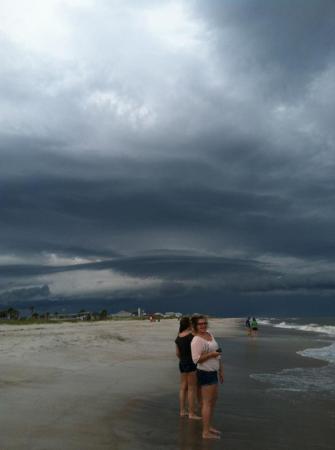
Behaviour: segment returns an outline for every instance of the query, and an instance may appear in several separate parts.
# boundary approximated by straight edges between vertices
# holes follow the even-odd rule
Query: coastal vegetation
[[[38,313],[33,305],[29,307],[30,314],[26,316],[20,314],[20,311],[11,307],[0,311],[0,324],[17,325],[44,324],[48,324],[64,322],[97,321],[104,321],[141,320],[159,321],[162,319],[175,318],[179,318],[181,314],[179,313],[151,313],[147,314],[145,313],[138,315],[137,311],[131,312],[123,311],[113,314],[109,314],[107,310],[103,309],[99,312],[92,312],[81,309],[78,313],[70,313],[48,312]]]

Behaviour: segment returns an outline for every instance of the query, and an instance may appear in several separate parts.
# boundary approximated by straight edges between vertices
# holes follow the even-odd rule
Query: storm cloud
[[[335,284],[334,196],[334,129],[331,118],[335,116],[335,4],[331,1],[268,2],[263,0],[158,2],[49,0],[33,2],[30,11],[18,7],[20,2],[2,2],[3,21],[0,36],[0,85],[2,101],[0,107],[0,228],[1,295],[23,292],[47,285],[51,296],[94,295],[119,296],[121,292],[174,298],[179,292],[200,293],[205,299],[212,293],[237,292],[236,303],[242,296],[256,293],[276,303],[276,293],[333,295]]]

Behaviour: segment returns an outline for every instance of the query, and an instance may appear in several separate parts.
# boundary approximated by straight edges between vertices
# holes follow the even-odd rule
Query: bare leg
[[[190,372],[187,374],[188,388],[188,398],[189,414],[189,418],[192,419],[199,420],[202,418],[196,414],[196,407],[195,407],[197,391],[197,378],[195,370],[194,372]]]
[[[215,385],[216,389],[215,388],[215,393],[213,394],[212,411],[211,418],[211,422],[212,424],[212,419],[215,406],[217,401],[218,395],[218,385]],[[210,426],[210,432],[213,433],[220,435],[222,433],[219,430],[214,428],[215,427]]]
[[[187,414],[187,410],[186,412],[185,405],[188,387],[187,378],[187,373],[181,373],[180,382],[179,398],[180,408],[180,416],[186,416]]]
[[[197,396],[198,406],[201,412],[202,406],[202,398],[201,391],[201,387],[198,383],[197,388]]]
[[[217,396],[218,389],[218,385],[208,385],[202,386],[202,408],[203,430],[202,437],[205,439],[219,439],[220,437],[218,433],[212,431],[211,423],[213,412],[214,407]]]

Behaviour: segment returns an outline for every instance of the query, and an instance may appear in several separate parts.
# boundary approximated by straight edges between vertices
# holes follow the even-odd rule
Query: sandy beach
[[[124,416],[132,405],[159,394],[177,391],[178,374],[173,342],[178,326],[177,320],[166,320],[155,322],[127,320],[90,323],[61,323],[46,325],[14,326],[0,325],[0,361],[1,367],[0,386],[1,398],[0,413],[1,433],[0,438],[1,450],[38,449],[118,449],[125,441],[122,431],[116,427],[115,419]],[[240,334],[234,319],[215,319],[210,323],[217,336],[231,336]]]
[[[247,338],[241,319],[210,319],[210,327],[222,346],[226,374],[215,413],[215,424],[224,431],[220,442],[206,442],[201,439],[201,424],[178,417],[178,388],[179,376],[173,343],[179,323],[175,319],[152,323],[145,321],[106,321],[91,323],[62,323],[46,325],[12,326],[0,325],[0,362],[1,366],[0,385],[0,450],[98,450],[102,449],[117,450],[204,450],[211,449],[240,450],[247,448],[254,450],[321,450],[332,449],[335,403],[333,394],[282,389],[275,389],[269,384],[253,379],[254,375],[266,373],[275,374],[283,369],[318,370],[326,366],[325,362],[300,356],[295,352],[305,348],[326,345],[310,334],[262,327],[261,334],[255,339]]]

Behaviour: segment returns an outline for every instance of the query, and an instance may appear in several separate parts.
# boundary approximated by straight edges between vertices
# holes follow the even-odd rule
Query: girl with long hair
[[[192,317],[192,321],[193,331],[195,335],[191,343],[191,349],[193,362],[197,365],[197,376],[201,391],[201,410],[203,425],[202,437],[205,439],[220,439],[220,431],[214,428],[211,424],[215,405],[218,395],[218,382],[223,383],[224,376],[221,358],[221,350],[212,333],[208,331],[208,321],[205,316],[200,315]]]
[[[189,419],[201,419],[196,413],[197,380],[196,366],[192,360],[191,343],[194,336],[192,332],[190,317],[181,317],[180,322],[179,332],[175,341],[176,347],[176,354],[179,359],[180,381],[179,397],[180,409],[180,416],[183,417],[188,415]],[[186,410],[186,398],[188,402],[188,414]]]

